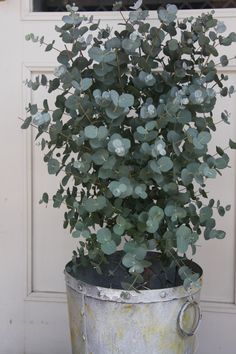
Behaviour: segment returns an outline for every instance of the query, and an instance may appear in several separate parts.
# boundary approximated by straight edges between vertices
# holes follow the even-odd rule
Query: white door
[[[24,117],[24,108],[29,100],[36,101],[43,92],[30,92],[21,82],[26,78],[33,77],[42,72],[51,73],[56,60],[52,51],[48,55],[38,46],[24,41],[25,34],[32,32],[46,37],[49,43],[54,37],[54,26],[59,20],[62,14],[54,13],[32,12],[31,0],[0,0],[0,96],[1,146],[0,153],[1,173],[0,212],[0,276],[1,286],[0,297],[0,354],[71,354],[63,273],[64,264],[70,260],[72,249],[76,247],[76,243],[67,233],[61,230],[62,218],[62,211],[46,209],[37,203],[44,191],[55,188],[54,177],[49,178],[42,162],[39,148],[34,144],[31,134],[20,130],[21,121],[17,117]],[[218,217],[220,227],[227,230],[228,236],[224,241],[211,241],[201,249],[198,258],[206,269],[202,299],[203,319],[200,331],[198,354],[236,354],[236,315],[235,262],[236,258],[235,233],[236,157],[232,154],[231,167],[219,181],[212,183],[211,189],[216,199],[221,199],[225,204],[232,203],[232,209],[223,220]],[[228,135],[236,141],[235,98],[228,103],[226,108],[232,112],[232,124],[228,127],[223,123],[217,138],[221,143],[224,138],[226,147]],[[227,24],[229,31],[233,31],[236,18],[236,9],[217,10],[217,16]],[[101,18],[105,24],[110,23],[114,26],[117,22],[119,16],[110,12],[96,12],[94,18]],[[227,69],[236,87],[236,63],[232,62]],[[236,48],[225,48],[231,58],[236,54]],[[198,11],[189,10],[188,15],[197,15]],[[180,16],[186,15],[180,11]],[[219,106],[219,113],[223,109]]]

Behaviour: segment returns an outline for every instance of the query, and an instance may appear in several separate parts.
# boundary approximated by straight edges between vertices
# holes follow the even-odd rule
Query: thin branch
[[[60,53],[62,52],[60,50],[53,46],[52,45],[52,49]],[[44,42],[43,40],[42,44],[45,44],[43,45],[48,46],[49,44]]]
[[[34,129],[38,130],[38,126],[37,126],[32,123],[28,124],[34,128]],[[25,122],[25,119],[22,118],[18,116],[17,118],[22,121]],[[46,130],[43,132],[48,134],[50,133]]]
[[[122,90],[122,92],[124,88],[121,81],[121,74],[119,62],[117,50],[116,51],[116,57],[117,65],[118,75],[118,79],[120,86]]]
[[[122,12],[123,11],[119,11],[122,17],[126,24],[130,21],[129,20],[125,18]]]

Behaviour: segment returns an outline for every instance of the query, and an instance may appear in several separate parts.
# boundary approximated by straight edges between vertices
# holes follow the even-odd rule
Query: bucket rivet
[[[121,291],[123,292],[120,294],[120,298],[124,299],[125,300],[129,300],[131,297],[130,293],[128,292]]]
[[[160,297],[163,298],[165,298],[167,294],[165,293],[167,292],[163,291],[160,293]]]
[[[80,285],[77,286],[77,287],[80,292],[82,290],[82,286]]]
[[[82,336],[83,341],[85,341],[86,337],[85,339],[85,335]]]

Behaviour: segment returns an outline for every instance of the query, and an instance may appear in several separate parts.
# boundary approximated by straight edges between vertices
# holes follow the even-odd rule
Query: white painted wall
[[[1,76],[0,85],[0,104],[1,110],[0,117],[1,127],[0,160],[1,171],[0,184],[1,188],[0,193],[0,277],[1,281],[0,292],[0,354],[8,354],[23,353],[24,329],[24,262],[24,217],[23,210],[25,198],[23,189],[24,175],[24,156],[23,145],[24,137],[22,133],[19,129],[19,124],[17,117],[21,112],[22,103],[21,72],[22,44],[20,29],[20,4],[16,1],[0,2],[0,42],[1,50],[0,69]]]
[[[54,37],[53,27],[59,19],[58,14],[30,14],[28,0],[6,0],[0,2],[0,71],[1,75],[0,86],[0,112],[1,132],[0,161],[1,165],[0,220],[0,277],[1,281],[0,302],[0,354],[70,354],[70,347],[67,312],[64,291],[63,269],[65,262],[69,260],[75,243],[61,227],[61,211],[46,209],[38,204],[39,199],[48,186],[53,189],[55,185],[54,179],[48,176],[45,167],[42,163],[40,153],[28,134],[20,129],[21,122],[16,117],[24,115],[24,107],[31,94],[22,83],[23,78],[36,75],[41,71],[51,72],[55,61],[53,53],[47,55],[37,46],[24,41],[24,35],[30,32],[45,34],[49,41]],[[236,337],[233,331],[236,327],[235,286],[235,185],[236,159],[234,154],[232,161],[232,168],[225,173],[223,178],[217,182],[212,183],[212,190],[216,198],[221,198],[226,204],[232,203],[232,211],[223,219],[219,219],[220,226],[228,231],[227,239],[223,241],[211,241],[200,249],[198,258],[205,269],[205,282],[202,296],[204,315],[200,332],[200,343],[198,354],[236,354]],[[236,109],[235,98],[227,105],[227,109],[232,111],[232,125],[228,128],[223,124],[217,137],[220,141],[225,139],[225,146],[229,135],[236,141],[236,124],[234,120]],[[217,12],[228,25],[230,31],[235,29],[236,10],[222,10]],[[94,14],[103,18],[105,23],[117,24],[117,16],[113,13]],[[228,70],[236,87],[236,66],[231,66]],[[231,57],[236,54],[235,47],[227,49]],[[41,92],[32,94],[32,100],[38,100]]]

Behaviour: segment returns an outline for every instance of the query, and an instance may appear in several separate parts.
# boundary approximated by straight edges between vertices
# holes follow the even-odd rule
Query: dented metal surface
[[[193,354],[195,346],[195,336],[184,337],[180,335],[177,329],[177,319],[180,311],[189,297],[189,293],[181,286],[180,287],[157,290],[144,290],[139,293],[120,290],[103,288],[90,285],[75,279],[66,273],[66,280],[72,344],[72,353],[75,354],[141,354],[145,353],[156,354]],[[183,316],[182,323],[187,332],[191,332],[191,329],[195,322],[195,313],[189,305],[186,312]],[[193,297],[192,300],[198,303],[200,294],[200,288],[193,288],[191,293]]]

